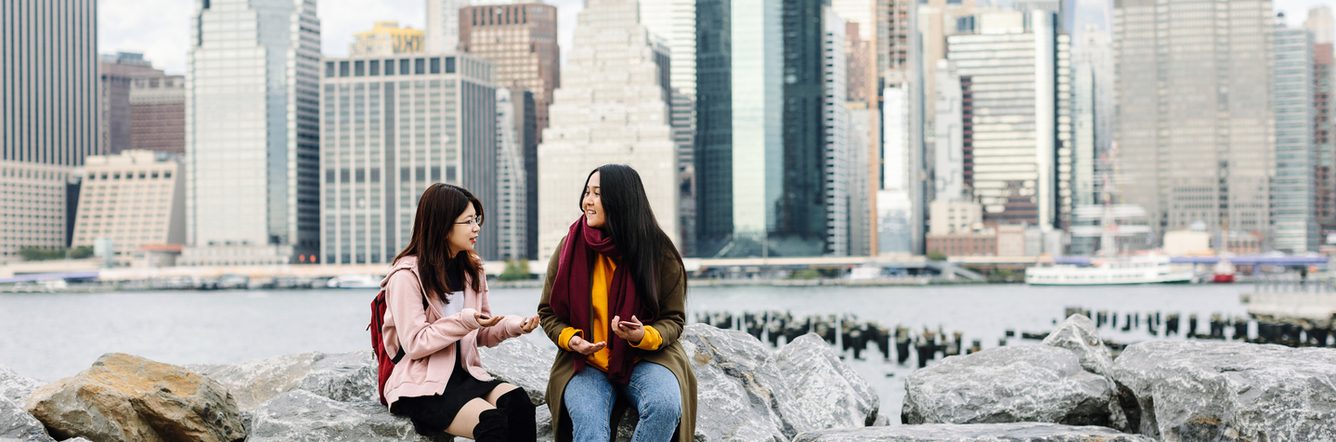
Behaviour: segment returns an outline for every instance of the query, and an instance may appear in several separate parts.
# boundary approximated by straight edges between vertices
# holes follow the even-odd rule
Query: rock
[[[1124,434],[1112,429],[1096,426],[1070,426],[1048,423],[1022,422],[1016,423],[968,424],[933,424],[833,429],[809,432],[798,435],[792,442],[906,442],[957,441],[999,442],[1005,441],[1048,442],[1154,442],[1152,438],[1140,435]]]
[[[1103,376],[1111,376],[1113,361],[1110,351],[1103,343],[1097,333],[1095,323],[1084,315],[1073,314],[1053,330],[1043,342],[1044,345],[1067,349],[1071,351],[1077,355],[1081,366],[1088,371]]]
[[[1168,441],[1187,440],[1258,440],[1283,441],[1336,440],[1336,350],[1311,348],[1296,349],[1274,345],[1195,341],[1152,341],[1135,344],[1124,350],[1114,364],[1114,378],[1135,400],[1128,414],[1140,433]]]
[[[767,359],[762,372],[778,373],[779,384],[770,386],[775,396],[778,411],[783,418],[785,436],[792,437],[804,432],[833,428],[867,426],[875,423],[880,401],[870,384],[840,359],[835,350],[817,335],[808,333],[787,344]]]
[[[23,404],[28,396],[39,386],[38,382],[30,378],[26,377],[6,368],[0,368],[0,399],[8,399],[13,402],[19,404]]]
[[[524,338],[516,338],[504,341],[496,347],[491,348],[481,347],[480,352],[484,368],[493,376],[500,380],[523,388],[536,406],[546,404],[545,396],[550,370],[557,351],[554,345],[541,347]]]
[[[343,402],[300,389],[280,394],[254,411],[249,442],[306,440],[330,442],[351,441],[385,442],[411,440],[451,440],[443,432],[440,438],[427,438],[416,434],[409,420],[391,415],[378,401],[365,401]]]
[[[32,393],[27,403],[27,410],[39,420],[59,439],[80,436],[96,440],[130,440],[149,441],[172,440],[232,441],[243,439],[246,434],[235,401],[221,384],[179,367],[152,361],[132,355],[113,353],[102,356],[88,369],[76,375],[39,388]]]
[[[288,355],[234,365],[211,365],[190,367],[228,387],[242,410],[253,410],[278,395],[296,389],[302,389],[338,401],[378,400],[374,385],[376,373],[371,356],[367,351],[335,354],[309,353]]]
[[[0,441],[7,440],[34,441],[40,442],[55,441],[47,433],[42,423],[26,411],[24,407],[6,397],[0,397]]]
[[[945,358],[940,363],[914,371],[907,379],[902,419],[905,424],[939,423],[962,424],[1028,422],[1043,422],[1073,425],[1110,425],[1110,403],[1115,393],[1105,378],[1083,370],[1076,355],[1064,349],[1040,345],[1022,345],[995,348],[972,354]]]
[[[681,342],[690,360],[698,383],[697,402],[696,441],[742,440],[755,441],[773,440],[780,441],[789,439],[782,432],[784,423],[774,406],[775,398],[770,386],[780,382],[778,374],[767,371],[764,367],[770,353],[758,340],[742,332],[725,330],[702,324],[687,325]]]
[[[1095,323],[1084,315],[1073,314],[1055,328],[1043,342],[1044,345],[1066,349],[1073,352],[1078,358],[1082,367],[1087,371],[1105,378],[1110,390],[1116,392],[1117,388],[1112,376],[1113,359],[1109,350],[1098,335]],[[1121,431],[1132,431],[1119,400],[1113,399],[1108,402],[1110,419],[1107,425]]]

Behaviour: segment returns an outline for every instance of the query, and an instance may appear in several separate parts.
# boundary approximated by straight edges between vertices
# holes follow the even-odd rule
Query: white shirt
[[[448,317],[461,311],[464,307],[464,291],[456,291],[458,292],[448,293],[447,296],[448,302],[441,309],[442,317]]]

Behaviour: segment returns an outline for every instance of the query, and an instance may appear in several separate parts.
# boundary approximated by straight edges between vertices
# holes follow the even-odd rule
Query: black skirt
[[[455,345],[456,359],[454,370],[443,391],[437,395],[416,397],[401,397],[392,405],[390,410],[393,414],[410,418],[417,433],[426,436],[434,436],[444,432],[465,404],[474,399],[484,398],[502,383],[498,380],[482,381],[475,378],[463,368],[457,345]]]

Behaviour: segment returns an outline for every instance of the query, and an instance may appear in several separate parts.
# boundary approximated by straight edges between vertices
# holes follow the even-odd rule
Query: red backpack
[[[371,301],[371,319],[368,327],[370,331],[373,355],[377,363],[377,392],[382,405],[388,405],[384,392],[384,386],[394,367],[405,355],[402,342],[396,355],[391,357],[386,351],[384,347],[382,332],[385,313],[387,309],[386,296],[386,291],[383,287]],[[424,310],[428,305],[424,294],[423,300]]]

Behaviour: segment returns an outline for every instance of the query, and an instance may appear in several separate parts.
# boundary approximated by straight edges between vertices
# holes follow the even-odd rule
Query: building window
[[[440,74],[440,58],[436,57],[430,58],[430,74]]]
[[[445,62],[445,73],[455,73],[455,57],[446,57]]]
[[[410,75],[410,59],[401,59],[399,66],[399,75]]]
[[[380,76],[380,60],[369,60],[369,76]]]
[[[333,77],[335,72],[334,62],[325,62],[325,77],[328,78]]]
[[[349,63],[346,61],[340,61],[339,64],[339,77],[347,77],[349,74]]]
[[[416,58],[414,61],[414,73],[420,75],[425,74],[425,59],[421,58]]]

